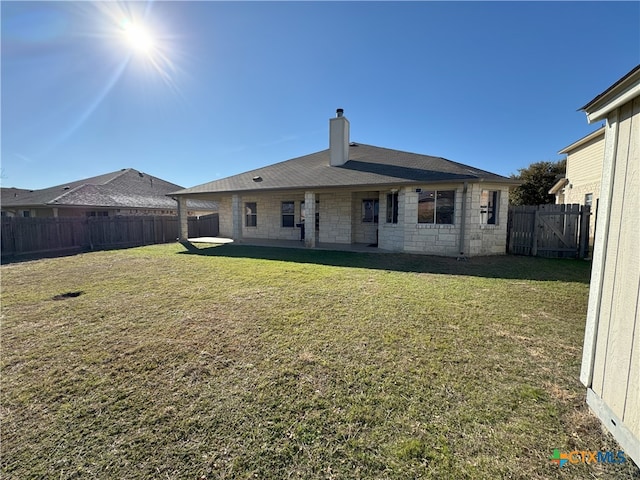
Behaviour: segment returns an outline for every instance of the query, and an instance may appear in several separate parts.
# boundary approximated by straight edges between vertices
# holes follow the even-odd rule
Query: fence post
[[[585,258],[589,248],[589,234],[590,206],[585,205],[581,207],[579,219],[580,223],[579,246],[579,259],[583,259]]]
[[[534,226],[532,234],[532,243],[531,256],[537,256],[538,239],[539,219],[539,209],[535,207],[534,214]]]
[[[506,236],[507,234],[506,243],[506,252],[504,252],[508,254],[511,253],[511,235],[512,231],[513,213],[511,206],[510,205],[508,209],[507,226],[507,231]]]

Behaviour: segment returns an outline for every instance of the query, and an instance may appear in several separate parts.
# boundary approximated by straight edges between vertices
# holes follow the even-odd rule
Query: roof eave
[[[640,65],[638,65],[619,80],[580,109],[585,112],[589,123],[591,123],[605,119],[610,112],[640,95]]]
[[[492,179],[481,177],[468,177],[470,178],[447,179],[443,179],[427,181],[417,180],[405,180],[397,182],[389,182],[369,184],[326,185],[307,186],[301,185],[269,187],[265,187],[258,189],[248,189],[214,190],[194,192],[187,189],[180,191],[167,194],[169,196],[197,196],[216,195],[258,193],[263,193],[289,191],[303,191],[307,190],[323,191],[347,189],[370,190],[381,190],[398,187],[407,186],[415,186],[437,184],[445,184],[469,182],[474,183],[503,184],[509,186],[518,186],[523,182],[509,178],[497,179]]]
[[[559,179],[548,192],[549,194],[554,195],[560,191],[560,190],[566,186],[569,181],[566,178],[562,177],[564,178]]]

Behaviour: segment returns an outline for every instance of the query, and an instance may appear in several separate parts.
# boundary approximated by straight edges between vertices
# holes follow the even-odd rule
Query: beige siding
[[[557,203],[585,205],[586,194],[592,194],[592,212],[590,224],[590,244],[592,244],[595,230],[595,212],[600,194],[605,141],[604,133],[567,153],[567,164],[566,177],[570,183],[563,190],[562,200],[558,199]]]
[[[624,413],[623,417],[625,422],[630,426],[630,430],[635,434],[636,438],[640,438],[640,333],[639,335],[640,324],[636,315],[635,324],[635,334],[633,337],[632,354],[630,359],[629,382],[627,385],[627,392]],[[636,296],[636,306],[640,301]],[[640,292],[640,285],[638,289]]]
[[[615,145],[615,165],[612,171],[613,184],[608,218],[599,219],[598,229],[608,221],[608,229],[603,243],[606,247],[601,274],[602,284],[601,294],[597,316],[597,335],[593,368],[592,389],[626,425],[636,437],[640,437],[640,351],[638,339],[640,335],[639,309],[640,283],[640,176],[640,97],[620,108]]]
[[[583,185],[600,181],[602,170],[602,165],[604,153],[604,134],[595,138],[583,145],[568,153],[567,158],[567,166],[566,177],[573,186],[573,188],[579,187]],[[565,201],[565,203],[583,203],[575,201]],[[568,188],[565,194],[570,194],[572,189]]]

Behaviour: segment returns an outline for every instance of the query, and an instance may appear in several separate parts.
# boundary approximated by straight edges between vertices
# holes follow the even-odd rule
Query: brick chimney
[[[349,122],[346,117],[343,116],[344,112],[340,107],[336,112],[336,117],[330,119],[330,127],[329,131],[330,141],[330,166],[340,166],[347,162],[349,158],[349,135],[350,127]]]

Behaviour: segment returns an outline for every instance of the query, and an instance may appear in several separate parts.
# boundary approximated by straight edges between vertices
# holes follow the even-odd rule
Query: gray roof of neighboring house
[[[2,207],[40,206],[61,207],[101,207],[165,209],[173,209],[177,208],[177,202],[166,195],[182,187],[177,185],[130,168],[121,170],[52,187],[38,190],[8,189],[2,188]],[[189,208],[196,208],[205,210],[215,208],[214,202],[204,202],[200,201],[196,204],[192,202],[187,203]]]
[[[0,190],[1,197],[0,198],[0,202],[3,204],[8,201],[19,196],[27,194],[32,191],[25,189],[21,189],[13,187],[7,188],[3,186]]]
[[[351,187],[459,182],[465,181],[502,183],[517,186],[518,181],[442,158],[361,144],[351,143],[349,149],[349,160],[343,166],[329,166],[329,149],[271,165],[175,192],[176,195],[234,192],[239,191],[255,191],[339,187]]]

